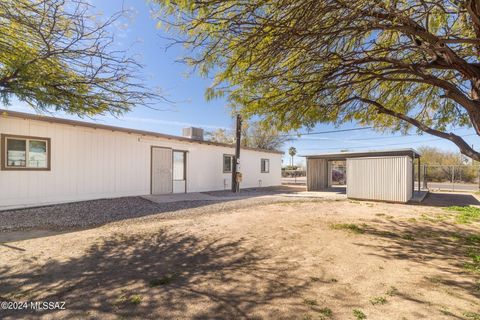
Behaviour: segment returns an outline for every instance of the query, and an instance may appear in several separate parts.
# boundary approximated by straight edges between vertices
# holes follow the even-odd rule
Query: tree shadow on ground
[[[472,194],[465,194],[442,192],[433,192],[435,193],[430,192],[426,196],[424,200],[420,203],[415,205],[428,206],[440,207],[459,206],[476,205],[480,205],[480,201]]]
[[[190,235],[160,232],[152,235],[130,236],[117,234],[91,247],[81,256],[62,261],[53,260],[41,265],[26,259],[24,270],[5,268],[0,270],[0,300],[15,301],[66,301],[66,311],[44,311],[42,315],[49,314],[57,318],[87,317],[105,318],[128,317],[153,318],[185,318],[200,319],[261,317],[253,314],[257,304],[268,305],[299,294],[309,286],[303,279],[288,278],[287,271],[292,267],[286,262],[267,262],[268,256],[259,250],[246,247],[242,240],[232,242],[221,239],[203,239]],[[37,318],[39,313],[4,312],[3,317],[10,318],[26,317]],[[273,307],[265,317],[270,318],[283,317],[281,312]],[[295,306],[289,306],[289,310],[295,310]]]
[[[218,212],[229,208],[246,207],[262,204],[261,199],[257,202],[255,198],[267,195],[274,196],[274,195],[297,192],[298,189],[280,186],[281,187],[273,187],[242,189],[240,193],[233,193],[226,191],[209,192],[215,197],[209,200],[198,200],[194,197],[190,200],[185,200],[185,194],[176,194],[168,195],[169,197],[182,196],[175,200],[158,203],[138,196],[92,200],[18,209],[0,210],[0,243],[4,243],[24,240],[101,226],[108,223],[136,218],[149,217],[153,216],[160,219],[185,215],[200,214],[207,212]],[[252,201],[242,201],[247,199],[252,199]],[[263,201],[268,204],[268,199]]]
[[[477,303],[480,296],[480,289],[478,285],[480,278],[480,274],[466,270],[464,266],[472,260],[468,256],[469,250],[479,246],[480,233],[469,230],[447,222],[438,222],[430,224],[391,220],[387,222],[381,222],[377,225],[367,225],[363,227],[364,234],[372,235],[388,241],[373,245],[358,241],[357,245],[373,249],[373,255],[378,256],[384,259],[407,260],[428,266],[434,265],[439,275],[432,278],[425,278],[425,281],[433,285],[438,284],[444,284],[451,287],[457,287],[468,292],[472,301]]]

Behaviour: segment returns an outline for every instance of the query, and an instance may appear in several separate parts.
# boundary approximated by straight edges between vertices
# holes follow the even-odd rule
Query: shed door
[[[152,162],[151,179],[152,183],[151,188],[151,194],[159,194],[172,193],[172,186],[173,182],[172,175],[172,150],[168,148],[154,147],[152,149]]]

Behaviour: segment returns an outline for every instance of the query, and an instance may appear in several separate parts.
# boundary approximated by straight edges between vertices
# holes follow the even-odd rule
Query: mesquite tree
[[[269,150],[279,150],[288,141],[292,140],[291,136],[282,134],[273,127],[267,127],[258,122],[246,122],[242,124],[241,146],[246,147],[257,148]],[[222,129],[218,129],[206,133],[207,140],[215,142],[233,144],[235,143],[235,129],[230,130]]]
[[[379,129],[405,132],[412,128],[452,141],[467,156],[480,161],[480,153],[467,144],[463,138],[451,132],[453,128],[472,127],[480,135],[480,1],[470,0],[246,0],[158,0],[161,6],[158,17],[177,33],[177,40],[193,49],[186,61],[205,74],[215,74],[215,82],[206,94],[210,98],[224,94],[243,111],[244,116],[258,115],[265,121],[283,130],[297,129],[303,126],[311,127],[320,122],[339,124],[353,120],[362,125],[372,125]]]
[[[115,47],[112,26],[122,16],[120,12],[103,21],[94,16],[92,7],[87,0],[1,0],[0,5],[0,97],[3,105],[9,105],[13,96],[40,111],[56,111],[60,110],[77,115],[93,115],[108,112],[115,114],[123,113],[136,105],[147,105],[158,96],[142,84],[139,72],[141,65],[134,59]]]

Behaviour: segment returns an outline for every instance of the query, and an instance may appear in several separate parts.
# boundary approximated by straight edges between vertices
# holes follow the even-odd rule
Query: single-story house
[[[0,110],[1,155],[0,160],[0,209],[106,198],[152,194],[199,192],[230,189],[234,146],[229,144],[216,143],[203,140],[203,130],[195,128],[186,128],[183,137],[145,131],[11,111]],[[242,147],[240,159],[240,171],[243,176],[241,188],[276,186],[281,184],[281,160],[283,152]]]
[[[389,150],[358,152],[346,152],[309,155],[305,156],[307,164],[307,191],[315,191],[329,189],[339,180],[346,188],[347,197],[354,199],[374,200],[405,203],[411,200],[414,195],[414,162],[416,158],[420,169],[420,154],[413,149],[396,149]],[[342,173],[335,169],[334,165],[340,162],[344,163]],[[420,182],[417,187],[420,189]]]

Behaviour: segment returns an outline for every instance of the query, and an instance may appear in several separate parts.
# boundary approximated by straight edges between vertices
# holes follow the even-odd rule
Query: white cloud
[[[173,120],[168,120],[156,119],[140,117],[131,117],[127,116],[127,117],[118,118],[114,118],[118,120],[123,120],[129,122],[147,123],[163,125],[168,125],[180,127],[199,127],[207,129],[230,129],[223,126],[205,124],[186,122],[179,121]]]
[[[82,121],[104,122],[116,122],[129,123],[127,122],[145,123],[162,125],[166,125],[178,127],[198,127],[211,130],[220,129],[224,129],[229,130],[230,128],[224,126],[207,124],[196,123],[179,121],[175,120],[167,120],[150,118],[142,117],[133,117],[129,116],[119,117],[115,117],[107,115],[105,116],[95,116],[92,118],[84,119],[86,118],[80,118],[70,115],[68,115],[63,112],[51,113],[47,112],[46,115],[56,117],[74,119],[78,119]],[[10,107],[2,107],[8,110],[31,113],[36,113],[34,109],[27,104],[19,101],[16,101],[14,105]]]

